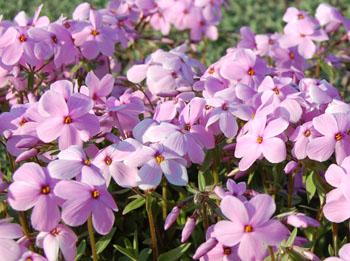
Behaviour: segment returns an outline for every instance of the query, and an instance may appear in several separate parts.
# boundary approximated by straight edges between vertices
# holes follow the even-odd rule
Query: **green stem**
[[[94,230],[92,222],[92,217],[91,214],[87,221],[88,231],[89,236],[90,240],[91,249],[93,258],[93,261],[98,261],[98,257],[96,247],[96,243],[94,234]]]
[[[153,213],[152,212],[152,194],[148,192],[146,202],[146,207],[148,218],[149,223],[151,240],[151,244],[153,256],[153,261],[157,261],[158,255],[158,247],[157,240],[156,231]]]
[[[33,245],[31,239],[29,227],[27,219],[25,212],[20,211],[18,212],[19,216],[19,221],[23,231],[27,239],[31,242],[29,247],[32,251],[34,250]]]
[[[268,248],[271,259],[271,261],[275,261],[275,257],[273,249],[270,245]]]
[[[338,253],[338,225],[336,223],[332,223],[332,233],[333,241],[334,255],[337,255]]]
[[[203,209],[202,207],[203,215],[203,223],[204,229],[206,232],[209,226],[209,223],[207,211],[207,203],[205,202],[203,202]]]
[[[167,198],[167,183],[166,179],[163,178],[162,183],[162,212],[163,220],[165,220],[167,216],[168,209]]]
[[[291,208],[292,206],[293,193],[294,183],[294,175],[295,175],[294,173],[290,173],[288,176],[288,202],[287,204],[288,208]]]

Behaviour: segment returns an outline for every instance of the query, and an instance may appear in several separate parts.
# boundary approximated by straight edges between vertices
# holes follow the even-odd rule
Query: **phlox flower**
[[[132,154],[130,156],[125,162],[126,165],[140,167],[138,174],[137,184],[141,189],[146,190],[156,188],[160,183],[162,178],[162,174],[164,174],[166,178],[171,184],[179,186],[185,186],[188,182],[188,178],[186,166],[186,161],[181,157],[175,153],[163,146],[159,144],[155,144],[150,146],[142,146]]]
[[[324,214],[327,219],[333,222],[339,223],[344,221],[350,218],[350,196],[348,192],[348,188],[350,180],[350,157],[346,157],[342,162],[340,166],[335,164],[331,164],[328,168],[325,174],[325,178],[328,183],[335,188],[329,192],[326,196],[326,203],[323,209]]]
[[[134,152],[141,147],[139,143],[131,139],[127,139],[115,144],[111,145],[104,149],[99,152],[94,159],[92,163],[96,166],[101,170],[103,175],[106,180],[108,186],[111,176],[119,186],[124,187],[136,187],[137,185],[138,172],[137,168],[125,164],[124,161],[128,159],[132,154]]]
[[[45,255],[48,261],[55,261],[58,259],[59,251],[60,249],[66,261],[73,261],[76,256],[76,243],[78,239],[72,230],[66,226],[61,224],[59,224],[49,232],[41,232],[37,235],[36,240],[36,245],[44,249]]]
[[[77,93],[70,96],[66,102],[64,96],[57,92],[50,90],[43,94],[39,101],[39,113],[45,118],[39,125],[37,129],[37,135],[42,141],[47,143],[56,140],[58,137],[59,149],[65,149],[72,145],[82,145],[82,142],[88,140],[93,136],[99,132],[99,123],[98,118],[93,114],[88,113],[92,108],[93,104],[92,100],[88,97],[82,94]]]
[[[57,155],[58,159],[51,161],[48,166],[48,170],[51,176],[58,179],[63,179],[67,180],[71,179],[75,177],[79,181],[93,185],[101,185],[105,184],[105,180],[101,173],[100,169],[96,166],[94,164],[92,159],[88,157],[83,148],[77,145],[73,145],[68,148],[62,151]]]
[[[113,29],[103,24],[102,16],[99,12],[94,10],[90,10],[89,19],[89,23],[82,22],[82,28],[73,32],[74,42],[76,46],[80,47],[82,53],[85,58],[90,59],[94,59],[101,53],[107,56],[111,56],[114,51],[114,46],[116,42],[116,35]]]
[[[13,176],[14,182],[9,186],[8,201],[12,208],[19,211],[25,211],[33,208],[31,216],[31,222],[34,228],[41,231],[48,231],[54,228],[58,223],[60,219],[60,212],[58,207],[59,199],[54,195],[53,191],[58,180],[51,178],[47,171],[35,163],[26,163],[17,169]]]
[[[79,226],[86,222],[89,217],[92,216],[92,222],[95,229],[98,233],[103,235],[108,234],[112,227],[115,219],[113,211],[118,211],[117,206],[112,196],[107,191],[105,186],[95,186],[75,181],[61,181],[56,185],[54,193],[59,197],[65,200],[62,206],[62,219],[68,226]]]
[[[10,223],[12,219],[0,219],[0,254],[1,252],[0,260],[7,261],[17,261],[21,254],[21,250],[19,244],[13,240],[19,238],[24,235],[21,228],[18,224],[14,224]]]
[[[312,120],[313,126],[316,131],[320,133],[320,137],[316,137],[309,142],[307,149],[307,154],[310,159],[320,161],[324,161],[328,160],[335,151],[336,160],[339,165],[342,162],[344,158],[350,154],[350,142],[348,132],[350,128],[350,122],[347,114],[341,113],[337,113],[333,114],[329,113],[326,113],[316,117]]]
[[[218,197],[220,197],[222,200],[225,196],[229,195],[237,197],[241,199],[241,200],[245,200],[244,193],[245,193],[247,189],[246,184],[245,182],[241,182],[237,183],[232,179],[228,179],[226,183],[226,186],[227,190],[226,190],[219,186],[215,187],[214,191]]]
[[[261,194],[254,197],[245,204],[238,199],[232,196],[227,196],[221,201],[220,208],[224,215],[228,220],[219,221],[214,227],[213,235],[219,242],[225,246],[232,247],[238,245],[238,255],[240,259],[244,261],[257,260],[261,260],[267,255],[267,246],[278,246],[281,241],[287,238],[289,231],[278,221],[271,218],[276,209],[275,203],[270,196]]]
[[[112,75],[111,74],[107,74],[101,79],[98,78],[93,71],[92,71],[87,74],[85,81],[86,86],[82,86],[80,92],[88,96],[93,99],[96,103],[101,103],[105,102],[107,96],[111,93],[114,86],[114,79]]]
[[[281,162],[286,159],[286,147],[284,142],[281,138],[277,137],[279,135],[288,128],[288,122],[281,118],[274,119],[268,122],[266,116],[264,116],[254,118],[251,122],[250,128],[246,134],[237,138],[237,141],[235,153],[235,157],[242,158],[239,164],[240,171],[246,170],[258,159],[263,155],[270,163],[277,163]]]

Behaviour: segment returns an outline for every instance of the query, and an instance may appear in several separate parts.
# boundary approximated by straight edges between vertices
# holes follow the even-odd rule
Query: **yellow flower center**
[[[72,122],[72,118],[70,116],[66,116],[64,119],[64,124],[71,124]]]
[[[304,134],[305,137],[309,137],[311,135],[311,131],[309,129],[305,131]]]
[[[253,227],[250,225],[245,225],[244,230],[246,233],[250,233],[253,232]]]
[[[227,256],[231,254],[232,252],[231,248],[229,247],[223,247],[224,255],[228,255]]]
[[[260,144],[263,142],[263,137],[259,136],[257,138],[257,143]]]
[[[112,160],[111,157],[107,156],[106,156],[104,160],[107,165],[111,165],[112,164]]]
[[[47,186],[43,186],[41,189],[41,193],[46,195],[50,193],[50,187],[46,185]]]
[[[94,29],[91,31],[91,35],[96,36],[98,36],[100,34],[99,31],[98,31],[95,29]]]
[[[91,192],[91,195],[93,199],[95,199],[99,198],[100,194],[101,193],[97,190],[95,190]]]
[[[165,159],[163,155],[159,154],[157,155],[156,155],[155,159],[157,164],[160,165]]]
[[[18,39],[19,39],[20,42],[26,42],[27,41],[27,37],[23,34],[21,34]]]
[[[281,94],[280,93],[280,89],[279,91],[278,87],[274,87],[276,88],[273,88],[274,93],[277,95]]]
[[[342,133],[338,132],[340,133],[335,134],[335,140],[338,141],[342,140],[343,136]]]
[[[252,68],[251,67],[248,71],[248,75],[250,76],[254,76],[255,74],[255,70]]]

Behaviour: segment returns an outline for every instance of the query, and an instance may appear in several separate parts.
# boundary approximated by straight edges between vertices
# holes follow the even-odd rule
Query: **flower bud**
[[[34,148],[23,152],[18,156],[17,157],[15,161],[17,163],[21,162],[22,161],[27,160],[37,155],[38,154],[38,150]]]
[[[195,259],[199,259],[206,254],[216,246],[218,242],[215,238],[209,238],[206,242],[202,243],[197,249],[195,253],[192,258]]]
[[[196,223],[196,218],[192,216],[191,217],[187,219],[186,223],[182,231],[182,233],[181,242],[183,243],[188,240],[188,239],[191,235],[195,227]]]
[[[177,206],[175,206],[171,211],[166,218],[164,225],[164,230],[167,230],[173,225],[180,213],[180,208]]]

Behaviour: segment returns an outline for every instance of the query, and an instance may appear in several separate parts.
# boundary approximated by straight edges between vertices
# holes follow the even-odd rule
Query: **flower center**
[[[107,156],[106,156],[104,160],[107,165],[111,165],[112,164],[112,160],[111,157]]]
[[[175,72],[172,72],[171,75],[175,80],[178,76],[179,75]]]
[[[311,132],[308,128],[304,133],[304,134],[305,137],[309,137],[311,134]]]
[[[94,29],[92,30],[91,31],[91,35],[96,36],[97,36],[101,33],[95,29]]]
[[[26,261],[32,261],[34,260],[30,257],[29,257],[24,260]]]
[[[304,15],[301,13],[299,13],[297,17],[298,17],[299,21],[300,20],[304,19]]]
[[[257,143],[260,144],[263,142],[263,137],[259,136],[257,138]]]
[[[280,89],[279,91],[278,87],[274,87],[276,88],[273,88],[274,93],[277,95],[281,94],[280,93]]]
[[[69,22],[65,22],[64,24],[63,22],[63,26],[67,29],[71,27],[70,23]]]
[[[223,247],[223,249],[224,255],[228,255],[227,256],[231,254],[232,252],[231,248],[229,247]]]
[[[49,194],[50,192],[50,187],[47,185],[43,186],[41,189],[41,193],[45,195]]]
[[[56,35],[52,35],[51,38],[52,42],[56,44],[57,44],[58,40]]]
[[[86,159],[85,159],[83,163],[88,166],[92,165],[91,164],[91,160],[88,158]]]
[[[92,198],[95,199],[99,198],[100,196],[100,192],[97,190],[93,190],[91,193]]]
[[[66,116],[64,119],[64,124],[71,124],[72,122],[72,118],[70,116]]]
[[[254,76],[255,74],[255,70],[253,68],[249,68],[248,73],[249,76]]]
[[[215,72],[215,70],[212,66],[208,71],[209,74],[214,74]]]
[[[290,51],[292,52],[289,52],[289,57],[292,61],[293,60],[295,59],[295,55],[294,52]]]
[[[19,121],[19,126],[23,126],[24,124],[28,122],[29,121],[25,118],[22,118],[20,122]]]
[[[157,154],[155,157],[156,162],[159,166],[165,159],[164,156],[160,154]]]
[[[209,105],[205,105],[205,110],[210,110],[212,107]]]
[[[27,41],[27,37],[23,34],[21,34],[18,39],[19,39],[20,42],[26,42]]]
[[[229,110],[228,109],[228,106],[225,102],[222,106],[222,110],[225,111]]]
[[[269,39],[268,42],[269,45],[272,45],[276,42],[272,39]]]
[[[244,230],[246,233],[250,233],[253,232],[253,227],[250,225],[245,225]]]
[[[340,133],[335,134],[335,137],[334,137],[336,141],[338,141],[342,140],[343,136],[342,133],[338,132]]]
[[[54,229],[50,231],[50,234],[54,236],[58,236],[60,232],[61,231],[57,228],[54,228]]]
[[[190,131],[191,127],[191,125],[189,124],[185,124],[184,126],[184,130],[189,131]]]

